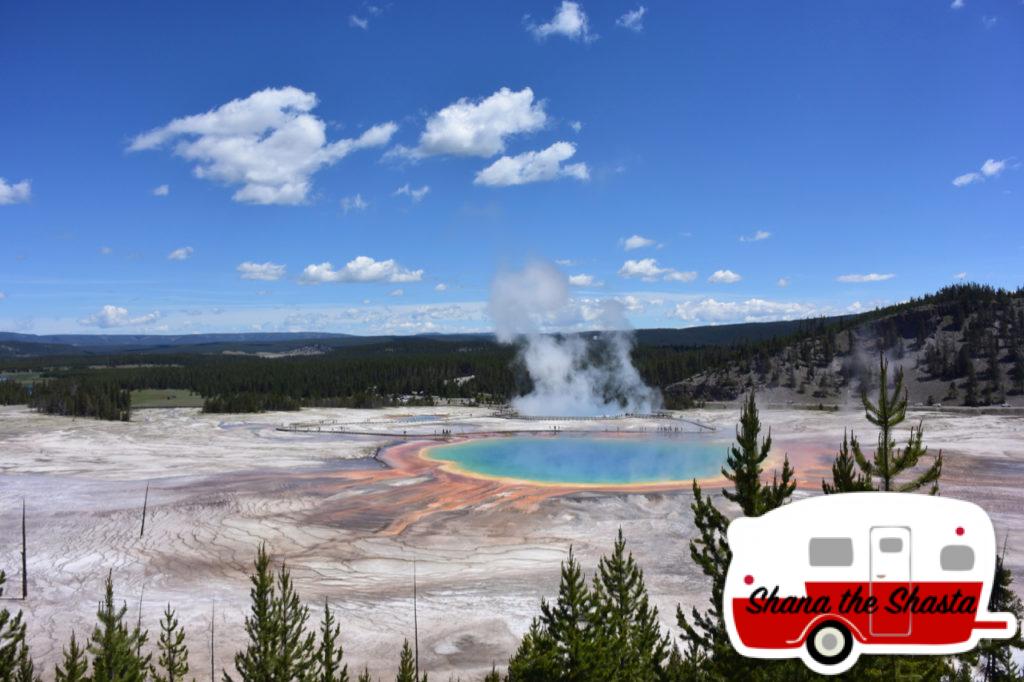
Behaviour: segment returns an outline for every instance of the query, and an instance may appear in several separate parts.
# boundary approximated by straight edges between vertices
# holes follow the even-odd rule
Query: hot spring
[[[720,438],[689,433],[685,438],[652,437],[644,438],[603,438],[582,436],[486,438],[432,447],[424,453],[428,459],[446,463],[449,468],[468,475],[550,484],[616,486],[621,485],[662,484],[718,477],[725,459],[727,444]]]

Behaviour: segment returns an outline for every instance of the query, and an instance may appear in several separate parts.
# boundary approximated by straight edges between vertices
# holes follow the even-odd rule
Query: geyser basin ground
[[[710,438],[695,435],[685,438],[607,438],[568,436],[540,437],[486,438],[426,448],[423,453],[426,458],[446,463],[448,470],[467,475],[542,484],[581,486],[613,486],[680,483],[717,477],[725,459],[727,445],[719,438]]]

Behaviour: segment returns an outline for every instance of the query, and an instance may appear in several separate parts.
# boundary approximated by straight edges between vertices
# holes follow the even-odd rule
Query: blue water
[[[525,437],[480,439],[432,448],[429,452],[430,458],[454,463],[462,470],[494,477],[549,483],[595,484],[613,485],[686,481],[717,476],[725,459],[727,445],[721,441],[695,435],[682,438],[604,438],[563,436],[538,438]]]

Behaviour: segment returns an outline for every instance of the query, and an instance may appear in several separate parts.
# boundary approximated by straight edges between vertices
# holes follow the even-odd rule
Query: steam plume
[[[518,344],[520,357],[534,384],[532,393],[514,399],[512,405],[520,414],[535,416],[598,416],[625,412],[648,413],[661,408],[660,393],[644,384],[631,360],[633,338],[619,302],[610,300],[579,306],[571,302],[567,278],[551,264],[544,261],[532,261],[519,271],[498,273],[492,285],[490,309],[499,342]],[[602,331],[593,335],[544,333],[581,322]]]

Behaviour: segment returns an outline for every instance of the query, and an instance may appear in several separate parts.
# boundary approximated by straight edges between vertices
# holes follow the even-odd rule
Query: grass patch
[[[131,391],[131,405],[133,409],[152,408],[197,407],[203,407],[203,398],[199,395],[184,389],[143,389]]]
[[[31,384],[41,379],[41,373],[37,372],[0,372],[0,376],[4,377],[4,380],[12,381],[24,384]]]

